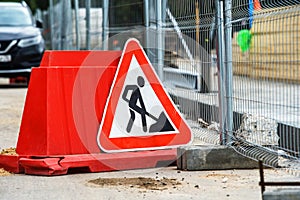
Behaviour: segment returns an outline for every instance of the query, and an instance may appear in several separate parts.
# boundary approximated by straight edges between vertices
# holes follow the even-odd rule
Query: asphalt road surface
[[[175,166],[161,168],[98,173],[81,173],[50,177],[19,174],[14,174],[0,173],[0,199],[16,199],[20,200],[27,199],[96,199],[109,199],[114,200],[124,199],[128,200],[147,199],[170,199],[174,200],[197,199],[227,199],[238,200],[245,199],[249,200],[254,199],[261,199],[261,194],[259,184],[259,173],[257,169],[251,170],[198,171],[178,171]],[[19,88],[17,87],[11,88],[6,86],[7,80],[0,79],[0,150],[12,147],[16,147],[18,132],[21,120],[27,89],[23,87]],[[290,175],[283,170],[265,169],[265,181],[275,181],[294,180],[297,178]],[[267,188],[268,191],[274,188]]]

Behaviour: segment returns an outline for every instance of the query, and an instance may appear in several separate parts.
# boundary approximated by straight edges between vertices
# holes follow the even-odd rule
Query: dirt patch
[[[17,155],[16,150],[16,148],[14,148],[10,147],[12,148],[3,149],[0,153],[2,155]]]
[[[226,174],[212,173],[213,174],[208,174],[204,177],[209,178],[214,178],[221,177],[219,178],[229,177],[227,178],[231,177],[234,178],[234,177],[238,178],[241,176],[234,174]]]
[[[11,173],[7,171],[2,168],[0,168],[0,176],[7,176],[11,175]]]
[[[133,188],[137,188],[151,190],[165,190],[169,188],[177,188],[175,187],[182,184],[176,180],[178,179],[167,179],[169,178],[156,179],[143,177],[133,178],[129,178],[123,177],[125,178],[100,178],[88,181],[90,183],[92,183],[101,186],[125,186]]]

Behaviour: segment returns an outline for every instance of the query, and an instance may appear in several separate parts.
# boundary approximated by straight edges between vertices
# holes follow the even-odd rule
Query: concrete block
[[[282,189],[277,189],[273,191],[267,191],[263,193],[263,200],[300,200],[300,189],[292,188],[286,188],[284,189],[280,188]]]
[[[195,146],[191,146],[181,147],[177,149],[177,168],[181,170],[187,170],[191,171],[196,170],[216,170],[237,169],[251,169],[258,168],[258,162],[251,159],[243,156],[235,151],[231,148],[227,146],[217,145],[199,145]]]

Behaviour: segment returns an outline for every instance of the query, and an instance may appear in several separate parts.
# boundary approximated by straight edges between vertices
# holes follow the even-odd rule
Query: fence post
[[[224,63],[225,54],[224,33],[224,28],[223,7],[223,1],[221,0],[215,0],[217,16],[217,54],[218,58],[219,78],[218,82],[219,86],[219,109],[220,137],[220,142],[223,146],[224,145],[226,144],[225,121],[226,116],[225,97],[226,93],[225,86],[225,67]]]
[[[71,4],[70,0],[64,0],[62,1],[61,2],[61,10],[62,16],[61,23],[61,42],[60,40],[61,45],[61,49],[64,50],[69,50],[70,48],[69,41],[69,37],[70,25],[73,23],[70,23],[70,19],[73,19],[69,16],[71,16]]]
[[[80,50],[80,45],[81,47],[80,42],[79,27],[78,22],[79,24],[78,9],[79,11],[78,4],[78,0],[74,0],[74,4],[75,16],[75,22],[76,38],[76,49],[79,50]]]
[[[232,135],[233,127],[233,111],[232,107],[233,101],[232,103],[233,91],[233,82],[232,61],[232,25],[231,23],[232,19],[232,15],[231,11],[232,7],[232,0],[225,0],[225,40],[226,60],[225,58],[226,64],[226,76],[225,80],[226,94],[226,120],[225,124],[227,135],[226,141],[228,144],[231,140],[230,134],[231,135]]]
[[[157,57],[158,75],[161,81],[163,81],[164,80],[163,73],[164,51],[163,53],[164,47],[164,42],[162,26],[163,19],[162,14],[162,6],[163,0],[157,0],[156,18],[157,22],[156,26],[157,30],[158,37],[157,38]]]
[[[65,50],[65,46],[67,45],[65,45],[66,35],[65,37],[66,29],[66,24],[67,26],[66,19],[66,11],[67,13],[66,6],[66,1],[64,0],[62,2],[61,0],[61,5],[60,10],[62,14],[61,23],[61,27],[60,25],[61,32],[60,45],[62,50]]]
[[[148,34],[150,22],[149,16],[150,18],[149,13],[149,0],[144,0],[144,23],[146,31],[145,32],[144,45],[145,47],[149,47],[149,32]],[[149,55],[148,48],[147,50],[146,48],[146,52],[149,57]]]
[[[90,14],[91,0],[86,0],[86,5],[85,3],[86,7],[86,49],[89,50],[90,48]]]
[[[108,28],[109,30],[108,25],[109,21],[108,20],[109,4],[109,0],[103,0],[102,10],[103,14],[102,23],[102,48],[103,50],[107,50],[108,48],[107,40],[108,38]]]
[[[54,15],[53,17],[54,13],[53,4],[53,0],[49,0],[49,19],[50,33],[51,49],[54,50],[54,39],[53,41],[54,35],[53,25],[54,21]]]

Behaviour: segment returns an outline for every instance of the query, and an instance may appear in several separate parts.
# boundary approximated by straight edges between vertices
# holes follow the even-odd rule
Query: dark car
[[[39,66],[43,54],[45,49],[45,43],[43,38],[41,34],[42,23],[34,19],[31,12],[30,8],[24,2],[20,3],[6,2],[0,2],[0,77],[12,77],[23,76],[30,77],[31,68]]]

